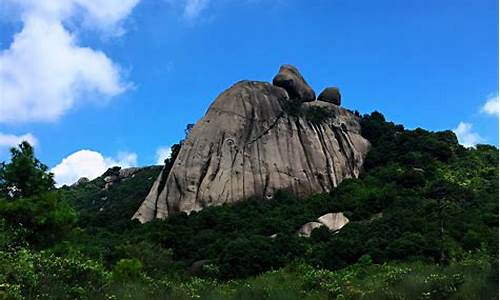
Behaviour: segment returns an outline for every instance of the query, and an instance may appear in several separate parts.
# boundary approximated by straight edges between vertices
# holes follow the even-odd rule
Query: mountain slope
[[[159,166],[151,166],[138,169],[134,174],[110,185],[106,189],[106,183],[105,179],[114,176],[118,176],[113,174],[119,172],[119,168],[110,169],[101,176],[91,181],[82,183],[72,186],[62,188],[63,197],[79,211],[80,215],[79,222],[82,227],[118,227],[129,222],[130,218],[139,207],[143,199],[147,194],[154,180],[158,175],[163,167]]]

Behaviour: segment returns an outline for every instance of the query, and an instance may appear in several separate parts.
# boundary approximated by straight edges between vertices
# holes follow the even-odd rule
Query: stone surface
[[[305,237],[309,238],[310,237],[313,230],[320,227],[324,226],[325,225],[319,222],[309,222],[305,224],[299,229],[298,235],[301,237]]]
[[[290,98],[295,99],[299,99],[306,102],[310,101],[314,101],[316,98],[314,90],[309,86],[298,70],[295,66],[288,65],[281,66],[278,74],[274,77],[273,81],[273,85],[284,88],[287,92]]]
[[[120,179],[128,178],[131,177],[141,169],[139,168],[135,167],[132,167],[128,168],[124,168],[119,170],[119,175]]]
[[[192,276],[198,276],[203,275],[203,266],[210,264],[212,261],[208,259],[204,259],[204,260],[195,261],[191,266],[189,269],[189,274]]]
[[[323,101],[332,103],[336,105],[341,105],[341,95],[339,89],[335,87],[328,87],[323,90],[318,97],[318,101]]]
[[[106,176],[104,179],[104,182],[107,183],[115,182],[119,180],[119,177],[115,175],[108,175],[110,176]]]
[[[208,206],[231,203],[253,197],[270,199],[278,189],[287,189],[301,197],[320,192],[329,192],[345,178],[357,177],[370,144],[360,134],[359,119],[351,113],[331,103],[318,101],[302,103],[302,109],[316,106],[331,110],[332,116],[319,124],[309,122],[306,118],[288,115],[284,110],[284,103],[290,100],[285,90],[265,82],[241,81],[219,95],[202,119],[197,122],[184,142],[169,174],[164,169],[154,183],[149,194],[133,217],[144,223],[155,218],[167,218],[171,213],[198,211]]]
[[[349,219],[345,217],[343,213],[339,212],[340,213],[329,213],[322,216],[318,218],[318,222],[322,223],[324,225],[331,231],[335,231],[339,230],[348,223],[349,223]]]

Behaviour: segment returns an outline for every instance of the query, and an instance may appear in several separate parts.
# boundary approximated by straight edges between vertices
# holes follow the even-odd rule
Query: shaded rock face
[[[330,103],[317,101],[302,103],[301,110],[316,106],[331,110],[331,117],[319,124],[310,122],[305,118],[288,115],[284,109],[289,98],[287,92],[283,89],[265,82],[241,81],[219,95],[202,119],[197,122],[182,145],[178,155],[169,173],[164,170],[154,183],[149,194],[133,217],[144,223],[155,218],[167,218],[171,213],[198,211],[208,206],[231,203],[253,197],[270,199],[278,189],[287,189],[299,196],[305,196],[318,192],[328,192],[338,185],[343,178],[358,176],[370,143],[360,135],[359,119],[348,111]]]
[[[319,222],[309,222],[305,224],[299,229],[298,235],[301,237],[305,237],[309,238],[311,235],[313,230],[320,227],[324,226],[325,225]]]
[[[295,99],[299,99],[305,102],[314,101],[316,97],[314,90],[309,86],[298,70],[295,66],[288,65],[281,66],[278,74],[274,77],[273,81],[273,85],[284,88],[287,92],[290,98]]]
[[[339,89],[335,87],[328,87],[323,90],[318,97],[318,101],[323,101],[332,103],[336,105],[341,105],[341,95]]]

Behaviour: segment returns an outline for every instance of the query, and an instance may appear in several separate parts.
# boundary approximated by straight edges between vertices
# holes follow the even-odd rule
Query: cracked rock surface
[[[305,117],[289,115],[285,110],[285,103],[290,99],[285,89],[264,82],[248,81],[240,81],[217,97],[203,118],[197,122],[182,145],[181,149],[169,174],[160,173],[149,194],[133,217],[144,223],[155,218],[166,218],[172,213],[181,211],[185,212],[198,211],[208,206],[231,203],[253,197],[270,199],[278,189],[287,189],[300,196],[306,196],[314,193],[330,191],[345,178],[358,176],[370,144],[360,134],[360,127],[358,118],[348,111],[332,103],[315,101],[302,103],[301,109],[306,110],[311,107],[321,107],[332,112],[328,118],[319,123],[309,121]]]

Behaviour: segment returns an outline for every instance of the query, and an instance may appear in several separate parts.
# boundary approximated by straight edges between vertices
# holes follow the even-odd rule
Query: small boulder
[[[336,105],[341,105],[341,95],[339,89],[336,87],[328,87],[323,90],[318,97],[318,101],[330,102]]]
[[[106,182],[104,186],[103,190],[107,190],[115,183],[111,182]]]
[[[415,167],[411,169],[413,170],[413,171],[417,173],[424,174],[425,174],[425,170],[421,168],[417,168]]]
[[[314,90],[309,86],[298,70],[298,69],[291,65],[282,65],[280,68],[279,73],[274,77],[273,81],[273,85],[280,87],[286,90],[288,94],[291,99],[299,99],[305,102],[315,101],[316,97]]]
[[[320,227],[324,226],[324,224],[317,222],[308,222],[301,227],[298,233],[299,236],[301,237],[305,237],[309,238],[310,237],[313,230]]]
[[[120,177],[117,175],[109,175],[105,177],[104,178],[104,182],[105,182],[103,190],[108,190],[111,186],[120,181]]]
[[[213,261],[208,259],[202,259],[204,260],[199,260],[194,262],[189,269],[189,274],[193,276],[199,276],[203,274],[203,266],[210,264]]]
[[[339,212],[340,213],[329,213],[322,216],[318,218],[318,222],[319,222],[324,225],[331,231],[335,231],[339,230],[348,223],[349,223],[349,219],[345,217],[343,213]]]
[[[108,175],[110,176],[106,176],[104,179],[105,184],[106,183],[115,182],[119,180],[119,177],[115,175]]]

